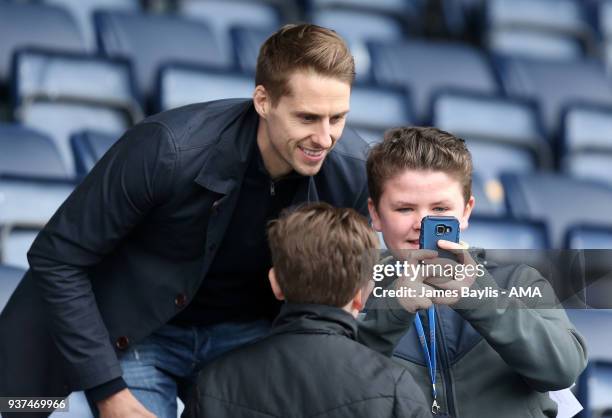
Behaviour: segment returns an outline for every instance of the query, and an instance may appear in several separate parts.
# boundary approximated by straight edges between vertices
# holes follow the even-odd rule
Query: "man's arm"
[[[171,189],[176,153],[173,142],[166,128],[159,124],[148,123],[135,126],[115,144],[59,209],[36,239],[28,255],[31,270],[39,286],[44,304],[48,312],[50,330],[56,345],[65,362],[66,372],[73,387],[90,388],[120,377],[121,370],[93,294],[88,269],[97,264],[140,222],[155,205],[167,198]]]

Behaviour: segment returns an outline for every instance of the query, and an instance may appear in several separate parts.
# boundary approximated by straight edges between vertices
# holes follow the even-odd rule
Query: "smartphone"
[[[421,249],[429,249],[438,251],[440,257],[455,259],[457,258],[449,251],[439,249],[437,244],[438,240],[445,240],[457,243],[459,243],[459,233],[460,231],[459,222],[456,217],[448,216],[427,216],[422,219],[419,242]]]

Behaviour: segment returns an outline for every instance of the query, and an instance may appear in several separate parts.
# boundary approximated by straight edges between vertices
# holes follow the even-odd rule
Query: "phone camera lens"
[[[443,225],[437,225],[436,228],[436,232],[439,236],[440,235],[444,234],[446,227]]]

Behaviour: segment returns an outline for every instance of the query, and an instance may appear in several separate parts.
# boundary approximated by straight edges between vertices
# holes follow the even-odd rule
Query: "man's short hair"
[[[441,171],[458,180],[462,188],[464,198],[466,203],[470,198],[472,185],[472,159],[464,140],[442,130],[432,127],[402,127],[386,130],[383,141],[375,145],[370,151],[367,161],[367,171],[369,192],[373,202],[377,206],[383,193],[385,182],[407,170]]]
[[[315,203],[284,211],[278,220],[270,222],[268,229],[268,239],[277,280],[286,300],[293,303],[308,303],[342,307],[346,306],[360,289],[366,286],[378,257],[377,250],[379,243],[377,236],[365,218],[352,209],[333,207],[325,203]]]
[[[288,83],[289,79],[293,73],[300,70],[311,71],[351,84],[355,77],[355,67],[354,60],[346,43],[336,32],[313,24],[289,24],[284,26],[268,38],[261,47],[258,55],[255,78],[256,85],[263,85],[270,95],[272,103],[274,106],[282,96],[291,94]]]

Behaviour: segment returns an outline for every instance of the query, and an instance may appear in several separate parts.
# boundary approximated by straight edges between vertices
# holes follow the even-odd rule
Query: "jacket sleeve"
[[[587,357],[585,342],[570,322],[564,310],[559,304],[552,288],[546,279],[542,277],[538,271],[525,265],[520,265],[513,271],[509,286],[535,289],[539,288],[543,298],[521,299],[500,293],[499,298],[484,298],[479,301],[463,298],[453,308],[474,327],[511,368],[521,375],[534,390],[542,392],[567,388],[573,384],[586,365]],[[474,281],[472,289],[500,289],[493,277],[488,273]]]
[[[176,151],[172,137],[163,125],[155,123],[142,123],[129,130],[107,153],[61,206],[38,236],[28,254],[28,259],[48,314],[49,328],[53,339],[65,363],[66,373],[73,389],[87,389],[120,377],[121,369],[96,303],[88,273],[89,268],[99,263],[138,224],[146,217],[150,210],[170,195],[176,156]]]

